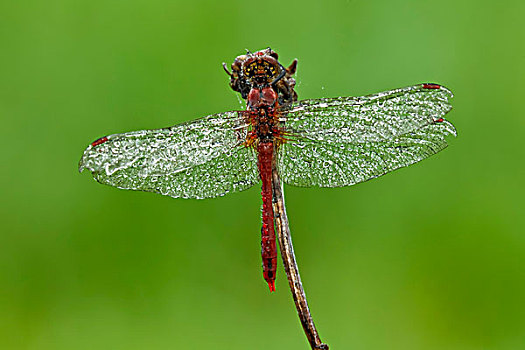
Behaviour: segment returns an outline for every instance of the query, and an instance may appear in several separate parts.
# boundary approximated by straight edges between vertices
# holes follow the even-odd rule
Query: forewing
[[[145,130],[107,136],[92,143],[85,151],[79,165],[79,170],[90,169],[96,181],[120,188],[153,192],[173,197],[192,198],[207,198],[221,196],[227,193],[245,190],[258,182],[256,156],[253,150],[242,145],[246,138],[248,127],[243,117],[236,112],[225,112],[167,128],[152,130]]]
[[[351,185],[371,179],[397,169],[417,162],[447,147],[446,136],[457,135],[453,125],[442,118],[451,108],[449,101],[453,94],[447,89],[435,84],[421,84],[413,86],[362,97],[344,97],[303,101],[283,118],[285,129],[290,139],[282,145],[279,156],[279,168],[283,181],[289,184],[300,186],[338,187]]]

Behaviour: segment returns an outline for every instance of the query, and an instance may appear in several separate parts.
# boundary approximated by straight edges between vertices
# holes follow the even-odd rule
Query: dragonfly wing
[[[453,94],[447,89],[436,84],[421,84],[362,97],[344,97],[302,101],[300,105],[291,110],[283,119],[286,130],[290,135],[288,141],[283,144],[279,157],[279,168],[283,181],[289,184],[300,186],[340,187],[351,185],[377,177],[399,168],[415,163],[438,152],[447,146],[446,136],[456,134],[454,126],[442,118],[451,108],[449,101]]]
[[[221,196],[231,192],[241,191],[249,188],[259,181],[256,159],[253,149],[242,146],[248,131],[248,126],[243,118],[236,112],[227,112],[206,117],[167,128],[152,130],[145,130],[106,136],[92,143],[85,151],[79,165],[79,170],[90,169],[96,181],[120,188],[153,192],[173,197],[192,198],[207,198]]]

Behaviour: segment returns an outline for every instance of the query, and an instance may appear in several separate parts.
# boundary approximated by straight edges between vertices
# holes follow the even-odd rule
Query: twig
[[[300,320],[307,338],[312,349],[319,350],[328,350],[329,348],[327,344],[322,343],[318,334],[309,310],[305,293],[301,281],[297,264],[295,258],[286,211],[284,201],[284,197],[280,178],[274,161],[272,168],[273,188],[273,203],[276,229],[278,236],[282,258],[292,294]]]

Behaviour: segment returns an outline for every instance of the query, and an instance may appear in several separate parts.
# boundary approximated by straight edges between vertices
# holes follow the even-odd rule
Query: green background
[[[362,95],[423,82],[443,83],[455,93],[453,111],[447,116],[459,129],[449,148],[426,161],[366,183],[344,189],[286,188],[288,213],[302,277],[320,337],[334,349],[525,349],[525,240],[524,159],[525,118],[522,106],[525,92],[524,1],[291,1],[78,1],[5,1],[0,2],[0,115],[1,119],[0,290],[0,349],[308,349],[281,266],[278,271],[277,292],[270,295],[260,269],[260,188],[203,201],[174,199],[153,194],[119,190],[95,183],[89,174],[77,173],[77,162],[88,143],[106,134],[168,126],[209,114],[242,108],[220,65],[245,51],[273,47],[285,65],[298,57],[297,90],[300,98]]]

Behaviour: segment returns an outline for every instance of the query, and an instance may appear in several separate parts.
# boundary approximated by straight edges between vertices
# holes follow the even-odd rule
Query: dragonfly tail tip
[[[268,284],[270,291],[271,292],[275,292],[276,288],[275,290],[275,281],[269,281]]]

